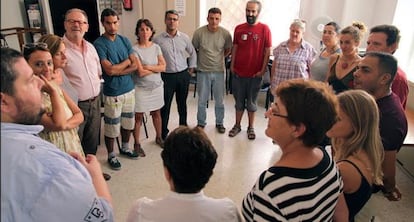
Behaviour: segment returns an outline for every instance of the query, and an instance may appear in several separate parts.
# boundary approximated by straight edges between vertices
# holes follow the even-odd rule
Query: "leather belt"
[[[80,101],[77,102],[83,102],[81,103],[86,102],[91,103],[95,101],[99,96],[96,96],[94,97],[86,100]]]

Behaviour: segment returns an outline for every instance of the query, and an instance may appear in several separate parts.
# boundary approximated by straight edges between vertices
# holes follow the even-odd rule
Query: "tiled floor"
[[[216,132],[214,122],[214,102],[210,100],[207,116],[208,120],[205,130],[212,141],[219,155],[214,173],[204,191],[207,195],[218,198],[227,197],[231,198],[240,209],[242,199],[252,186],[259,174],[273,164],[280,155],[280,150],[277,145],[273,145],[270,139],[265,136],[264,131],[267,125],[267,121],[264,117],[264,103],[265,93],[260,93],[259,98],[259,107],[256,117],[256,130],[257,138],[253,141],[249,141],[246,134],[247,122],[247,115],[242,122],[242,132],[234,138]],[[163,197],[167,192],[169,188],[164,178],[162,162],[160,156],[161,149],[155,144],[155,134],[150,117],[147,124],[150,138],[146,139],[143,129],[141,143],[146,152],[146,157],[135,160],[119,157],[122,167],[121,171],[114,171],[110,169],[106,162],[107,155],[105,146],[101,145],[98,151],[98,157],[101,161],[104,172],[109,173],[113,178],[108,182],[112,194],[116,221],[125,221],[128,211],[134,200],[144,196],[151,198]],[[397,168],[397,182],[404,196],[400,202],[389,202],[380,195],[374,195],[370,204],[375,211],[376,221],[394,221],[398,222],[413,221],[414,215],[414,183],[413,178],[408,177],[401,168]],[[225,99],[226,113],[224,124],[228,131],[234,123],[234,101],[232,95],[227,95]],[[196,126],[196,111],[197,97],[193,99],[191,91],[188,98],[188,122],[190,126]],[[171,131],[178,123],[178,114],[175,107],[172,107],[169,126]],[[131,139],[131,147],[134,140]]]

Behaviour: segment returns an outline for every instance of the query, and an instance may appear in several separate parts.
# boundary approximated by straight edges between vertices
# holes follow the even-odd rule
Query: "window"
[[[271,0],[262,0],[262,10],[258,18],[260,22],[268,25],[272,33],[272,41],[273,47],[276,47],[280,42],[285,41],[289,38],[289,28],[290,24],[294,19],[299,17],[300,4],[300,0],[279,1]],[[222,20],[221,25],[228,30],[233,35],[235,27],[239,24],[246,22],[245,13],[246,1],[234,0],[205,0],[207,1],[200,0],[200,26],[205,25],[208,11],[212,7],[217,7],[221,9],[222,13]]]
[[[405,71],[410,82],[414,82],[414,75],[411,70],[414,70],[414,30],[412,27],[412,21],[414,21],[414,13],[411,12],[414,7],[414,3],[410,0],[398,0],[394,18],[393,25],[397,26],[400,30],[401,38],[399,45],[399,49],[396,51],[395,55],[398,59],[399,66]]]

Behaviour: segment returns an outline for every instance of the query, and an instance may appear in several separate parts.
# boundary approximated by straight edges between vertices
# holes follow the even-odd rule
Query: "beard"
[[[255,24],[256,20],[257,20],[257,16],[246,16],[247,23],[251,25]]]
[[[26,105],[21,101],[17,101],[16,103],[16,107],[19,112],[15,118],[15,122],[19,124],[28,125],[36,125],[40,123],[41,118],[46,111],[42,105],[38,110],[34,111],[33,112],[32,106]]]

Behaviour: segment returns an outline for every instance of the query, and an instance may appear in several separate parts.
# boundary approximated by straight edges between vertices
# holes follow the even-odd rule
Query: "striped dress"
[[[244,217],[246,221],[332,221],[332,219],[339,194],[342,192],[343,186],[341,177],[335,163],[324,149],[324,156],[320,163],[313,168],[305,169],[301,169],[285,167],[272,167],[261,174],[258,180],[252,189],[243,200],[242,211]]]

